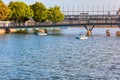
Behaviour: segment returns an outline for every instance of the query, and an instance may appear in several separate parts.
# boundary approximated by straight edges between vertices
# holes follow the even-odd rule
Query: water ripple
[[[107,37],[104,35],[103,37],[103,32],[101,33],[102,34],[90,36],[88,40],[76,40],[75,38],[77,34],[78,33],[70,35],[71,31],[69,34],[60,35],[56,35],[52,36],[52,35],[47,36],[27,35],[10,34],[2,36],[0,36],[0,80],[120,80],[120,49],[119,47],[120,43],[120,38],[115,36]]]

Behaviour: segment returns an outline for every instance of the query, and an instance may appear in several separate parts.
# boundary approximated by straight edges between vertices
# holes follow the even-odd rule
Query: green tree
[[[9,14],[10,10],[7,5],[4,4],[2,0],[0,0],[0,20],[2,20],[6,19]]]
[[[38,22],[43,22],[47,20],[47,7],[46,9],[45,5],[41,4],[43,3],[37,2],[35,4],[31,5],[31,9],[33,10],[34,14],[34,15],[33,19]]]
[[[11,14],[10,12],[9,18],[16,21],[17,22],[23,22],[29,19],[30,18],[32,18],[34,14],[33,13],[32,9],[30,9],[30,8],[26,3],[19,1],[13,2],[13,1],[9,3],[9,7],[11,10]]]
[[[60,11],[60,7],[56,6],[54,7],[50,7],[48,10],[48,20],[53,21],[51,22],[56,23],[60,21],[64,20],[64,14]]]

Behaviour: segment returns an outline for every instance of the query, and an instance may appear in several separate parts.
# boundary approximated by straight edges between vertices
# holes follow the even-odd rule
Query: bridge
[[[49,24],[45,23],[36,23],[36,22],[31,24],[21,23],[13,23],[15,22],[11,23],[8,23],[7,25],[4,23],[0,23],[0,29],[16,28],[35,28],[50,27],[64,27],[62,26],[67,27],[77,27],[75,26],[80,27],[84,27],[88,30],[89,27],[91,26],[95,27],[96,26],[100,26],[100,28],[103,28],[99,25],[107,26],[105,25],[110,26],[114,26],[112,27],[117,26],[120,28],[120,21],[114,20],[115,19],[110,20],[106,20],[102,19],[104,20],[71,20],[73,21],[69,20],[65,20],[57,23],[47,23]]]
[[[3,24],[0,24],[1,25],[2,25],[1,27],[0,25],[0,29],[6,29],[4,30],[9,31],[10,28],[16,28],[14,29],[20,28],[18,29],[23,28],[41,28],[46,27],[44,28],[55,27],[84,27],[87,31],[86,35],[87,33],[87,35],[91,35],[92,33],[93,28],[96,27],[100,27],[101,28],[105,26],[112,26],[114,29],[114,26],[118,26],[119,29],[120,27],[120,22],[115,20],[107,20],[109,21],[103,20],[83,20],[85,21],[82,20],[78,21],[80,20],[72,21],[72,22],[69,20],[65,21],[64,21],[57,23],[52,24],[51,22],[51,24],[43,23],[36,23],[32,24],[18,23],[11,23],[7,25],[4,25],[3,27]]]
[[[30,23],[32,22],[28,23],[30,22],[25,23],[27,22],[23,23],[18,23],[12,22],[7,24],[7,25],[3,23],[0,23],[0,29],[7,29],[7,30],[11,28],[16,28],[14,29],[21,28],[41,28],[46,27],[44,28],[51,27],[83,27],[88,31],[92,32],[92,31],[94,27],[98,27],[103,28],[105,26],[112,26],[114,29],[114,26],[118,26],[119,29],[120,27],[120,14],[91,14],[85,13],[81,13],[77,15],[71,14],[73,15],[65,15],[65,19],[64,20],[60,22],[54,23],[48,21],[48,22],[41,23],[37,22],[34,22]],[[118,11],[117,13],[119,13]]]

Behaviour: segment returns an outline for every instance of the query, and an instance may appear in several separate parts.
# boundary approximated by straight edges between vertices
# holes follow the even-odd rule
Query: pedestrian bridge
[[[115,29],[117,25],[119,29],[120,27],[120,22],[118,21],[113,20],[107,21],[102,20],[96,21],[97,20],[91,21],[92,20],[87,21],[89,20],[83,21],[75,20],[77,21],[71,21],[73,22],[69,21],[64,21],[57,23],[52,24],[54,23],[49,24],[51,23],[47,24],[49,23],[34,23],[30,24],[22,23],[10,23],[6,25],[2,23],[0,23],[0,29],[5,29],[6,31],[6,32],[10,30],[12,28],[16,29],[27,28],[25,29],[30,28],[48,28],[53,27],[51,28],[56,27],[82,27],[86,29],[88,31],[86,33],[89,37],[92,33],[92,31],[94,27],[95,27],[99,28],[97,27],[104,28],[106,26],[112,26],[113,29],[115,26]]]
[[[106,20],[108,21],[104,20],[83,20],[85,21],[81,20],[71,21],[67,20],[69,21],[63,21],[56,23],[52,24],[54,23],[32,23],[28,24],[24,23],[8,23],[7,25],[2,23],[0,23],[0,29],[4,29],[15,28],[36,28],[51,27],[83,27],[87,29],[85,30],[91,30],[91,32],[93,28],[97,26],[97,27],[104,28],[104,26],[113,26],[114,29],[114,26],[118,26],[120,29],[120,21],[112,20]]]

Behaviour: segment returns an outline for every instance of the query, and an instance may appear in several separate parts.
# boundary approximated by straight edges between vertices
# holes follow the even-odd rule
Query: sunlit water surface
[[[111,33],[111,37],[107,37],[105,34],[106,29],[102,29],[98,28],[93,30],[93,35],[86,40],[82,40],[76,39],[74,38],[79,35],[80,32],[85,31],[84,29],[74,28],[70,28],[72,29],[62,30],[61,35],[53,35],[41,36],[33,34],[25,34],[27,35],[21,34],[12,34],[0,35],[0,80],[120,80],[120,37],[115,36],[115,31],[120,29],[119,28],[115,29],[110,29]]]

